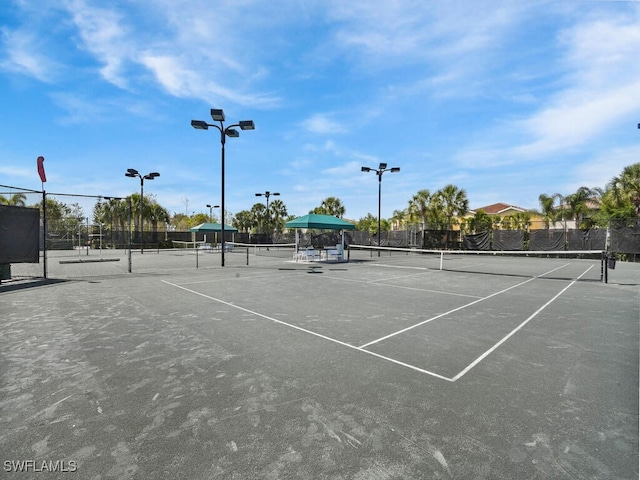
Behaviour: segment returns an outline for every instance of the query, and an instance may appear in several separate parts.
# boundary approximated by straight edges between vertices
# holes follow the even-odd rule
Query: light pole
[[[221,207],[219,205],[215,205],[207,204],[206,207],[208,207],[210,210],[210,222],[213,223],[212,210],[213,208],[217,208]]]
[[[209,127],[214,127],[219,130],[220,134],[221,148],[221,213],[222,217],[221,222],[221,266],[224,267],[225,263],[225,206],[225,150],[226,136],[234,138],[239,136],[239,132],[232,127],[238,127],[242,130],[253,130],[255,127],[253,120],[238,121],[239,123],[224,127],[225,116],[222,109],[211,109],[210,112],[213,122],[219,122],[219,126],[215,124],[210,124],[201,120],[191,120],[192,127],[197,129],[208,130]]]
[[[128,273],[132,273],[131,249],[131,223],[132,205],[131,196],[128,196],[127,199],[128,221],[127,238],[128,265]],[[115,200],[120,201],[124,199],[120,197],[104,197],[105,199],[110,200]]]
[[[143,191],[144,179],[151,180],[161,175],[157,172],[152,172],[143,176],[137,170],[129,168],[125,174],[125,176],[133,178],[138,177],[140,178],[141,191],[140,200],[140,224],[141,246],[141,254],[143,254],[144,248],[143,218],[143,208],[144,202]]]
[[[381,245],[381,187],[382,177],[384,172],[388,172],[395,173],[400,171],[400,168],[398,167],[387,168],[387,164],[380,162],[378,169],[373,168],[369,167],[361,167],[361,172],[374,172],[377,174],[379,183],[378,214],[378,247],[382,246]],[[378,248],[378,256],[380,256],[380,251]]]
[[[259,197],[264,196],[266,197],[266,204],[267,226],[267,233],[269,233],[270,216],[269,207],[269,197],[272,196],[278,196],[281,194],[277,192],[271,192],[267,191],[263,193],[255,193],[255,196]]]

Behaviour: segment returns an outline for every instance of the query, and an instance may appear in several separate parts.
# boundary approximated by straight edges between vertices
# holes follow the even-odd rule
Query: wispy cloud
[[[129,60],[129,54],[135,46],[130,44],[128,40],[132,37],[127,28],[127,22],[123,15],[113,8],[110,9],[90,6],[85,0],[71,0],[68,4],[69,12],[76,27],[82,42],[79,46],[92,54],[103,65],[99,70],[105,80],[122,88],[126,88],[128,83],[124,69],[124,63]]]
[[[61,65],[47,56],[44,52],[44,48],[38,36],[23,30],[12,30],[8,28],[1,28],[0,35],[5,53],[5,59],[0,62],[0,69],[6,70],[17,73],[33,77],[42,82],[51,82],[56,78]]]
[[[302,123],[302,127],[309,132],[317,134],[325,134],[346,133],[346,127],[335,120],[334,120],[330,114],[323,114],[317,113],[306,119]]]
[[[640,110],[640,64],[636,59],[640,46],[640,9],[636,9],[635,14],[630,16],[609,15],[600,17],[596,20],[577,21],[560,32],[557,38],[557,49],[562,53],[557,63],[562,66],[559,70],[554,89],[548,92],[528,116],[519,118],[505,118],[503,123],[492,124],[493,131],[486,132],[487,141],[461,151],[456,158],[467,166],[503,166],[533,159],[540,160],[577,151],[597,138],[609,135],[612,130],[632,123],[633,114]]]
[[[640,47],[640,8],[634,17],[611,17],[576,25],[561,35],[561,42],[566,48],[565,60],[568,73],[565,78],[566,87],[550,98],[550,103],[521,124],[535,140],[515,151],[531,154],[543,154],[583,144],[595,136],[606,134],[612,128],[623,123],[631,114],[640,110],[640,63],[637,58]]]

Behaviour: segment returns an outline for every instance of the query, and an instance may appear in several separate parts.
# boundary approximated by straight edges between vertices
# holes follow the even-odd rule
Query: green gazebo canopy
[[[316,214],[311,213],[285,223],[285,228],[323,229],[328,230],[355,230],[355,224],[330,215]]]
[[[205,233],[210,232],[222,232],[222,225],[215,223],[203,223],[191,228],[189,232],[201,232]],[[235,228],[226,224],[225,223],[224,228],[225,232],[232,232],[234,233],[239,231]]]

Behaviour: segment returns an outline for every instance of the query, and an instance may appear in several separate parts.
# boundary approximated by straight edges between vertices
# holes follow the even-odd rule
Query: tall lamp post
[[[221,267],[225,266],[225,198],[225,150],[226,136],[234,138],[239,136],[239,132],[232,127],[238,127],[242,130],[254,130],[255,126],[253,120],[249,120],[239,121],[239,123],[224,127],[225,116],[222,109],[211,109],[210,113],[213,121],[219,123],[219,125],[211,124],[201,120],[191,120],[192,127],[197,129],[206,130],[210,127],[214,127],[219,130],[220,134],[221,148],[221,213],[222,217],[221,222]]]
[[[128,266],[128,273],[132,273],[131,248],[131,221],[132,207],[131,196],[129,196],[125,199],[127,199],[128,222],[127,237],[127,244]],[[115,200],[120,201],[124,199],[120,197],[113,197],[105,196],[104,198],[107,200]]]
[[[209,218],[211,223],[213,223],[212,209],[214,208],[218,208],[220,207],[219,205],[215,205],[207,204],[206,207],[208,207],[210,211],[210,215]]]
[[[258,197],[265,196],[266,200],[266,204],[267,224],[267,234],[269,231],[270,218],[269,205],[269,197],[272,196],[278,196],[281,194],[277,192],[272,192],[266,191],[263,193],[254,193],[256,194],[254,195]]]
[[[157,172],[152,172],[143,176],[137,170],[129,168],[124,176],[133,178],[137,177],[140,178],[141,191],[140,200],[140,224],[141,246],[141,254],[143,254],[144,248],[143,218],[143,209],[144,201],[143,192],[144,180],[152,180],[161,175]]]
[[[387,168],[387,164],[380,162],[378,169],[363,166],[361,169],[362,172],[374,172],[378,177],[379,184],[378,213],[378,247],[382,246],[381,245],[381,187],[382,177],[384,172],[388,172],[395,173],[400,171],[400,168],[398,167]],[[378,248],[378,256],[380,256],[380,251]]]

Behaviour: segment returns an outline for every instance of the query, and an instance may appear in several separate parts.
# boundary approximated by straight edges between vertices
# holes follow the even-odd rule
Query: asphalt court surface
[[[196,270],[193,255],[133,253],[133,274],[122,273],[123,261],[49,266],[58,279],[0,284],[0,378],[0,469],[7,460],[75,461],[77,473],[50,473],[47,478],[133,479],[162,478],[229,479],[263,478],[278,479],[569,478],[638,478],[638,341],[640,268],[620,261],[606,284],[599,282],[598,262],[574,261],[551,277],[439,271],[411,259],[372,259],[347,263],[294,263],[282,258],[251,257],[249,267],[242,256],[227,255],[227,266],[221,269],[219,255],[202,255]],[[6,478],[32,478],[5,468]]]
[[[574,280],[565,281],[514,276],[493,276],[435,271],[430,269],[408,270],[402,266],[377,263],[367,264],[351,264],[349,269],[337,264],[309,264],[302,270],[296,265],[305,282],[289,283],[293,272],[283,267],[277,273],[263,272],[253,275],[240,275],[231,280],[213,279],[209,281],[163,281],[209,302],[227,303],[289,328],[317,336],[323,340],[341,342],[366,354],[381,355],[384,359],[432,376],[452,381],[481,356],[486,354],[536,316],[545,313],[550,316],[560,306],[551,304],[560,296],[566,295]],[[577,279],[595,271],[599,275],[598,263],[590,261],[552,263],[542,274],[562,268],[563,277]],[[296,305],[294,316],[287,312],[287,306]],[[299,309],[307,311],[301,315]]]

